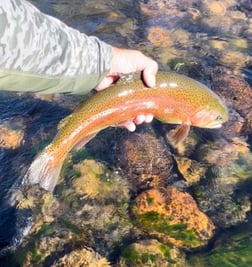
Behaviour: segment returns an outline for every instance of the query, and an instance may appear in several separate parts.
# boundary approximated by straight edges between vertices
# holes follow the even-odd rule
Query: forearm
[[[30,91],[48,93],[64,92],[79,93],[85,93],[92,89],[100,82],[110,69],[112,56],[111,47],[105,43],[94,37],[89,37],[67,26],[58,20],[42,13],[29,3],[23,0],[0,0],[0,89],[20,91]]]

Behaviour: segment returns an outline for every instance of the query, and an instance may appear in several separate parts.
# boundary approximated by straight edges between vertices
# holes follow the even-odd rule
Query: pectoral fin
[[[176,147],[183,142],[188,135],[190,130],[190,125],[186,124],[182,124],[182,125],[173,130],[169,132],[167,136],[168,140],[171,144],[172,146]]]
[[[80,140],[79,141],[76,145],[75,148],[77,150],[82,149],[89,141],[95,137],[97,133],[93,133],[95,134],[91,134],[89,135],[84,137]]]

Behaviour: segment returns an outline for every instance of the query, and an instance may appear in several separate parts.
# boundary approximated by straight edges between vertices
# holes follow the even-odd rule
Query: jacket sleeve
[[[97,85],[110,70],[112,55],[112,50],[111,46],[95,37],[85,35],[74,29],[69,27],[57,19],[41,12],[31,4],[25,0],[0,0],[0,90],[25,91],[48,93],[57,93],[64,92],[78,94],[85,94]]]

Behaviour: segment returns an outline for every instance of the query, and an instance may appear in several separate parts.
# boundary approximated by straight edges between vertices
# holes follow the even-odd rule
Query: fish
[[[173,72],[160,72],[157,73],[155,86],[151,88],[146,86],[138,74],[138,78],[129,75],[124,79],[106,89],[94,94],[83,102],[75,111],[60,122],[58,128],[58,132],[53,140],[33,161],[24,177],[24,183],[33,184],[39,184],[40,187],[48,191],[53,192],[58,180],[64,162],[69,152],[75,147],[83,146],[94,137],[97,133],[106,128],[112,126],[120,126],[125,122],[133,120],[138,115],[142,115],[153,114],[156,119],[164,123],[178,124],[179,128],[173,136],[175,143],[182,142],[187,136],[191,126],[206,128],[220,128],[228,119],[228,110],[223,100],[215,93],[203,84],[189,77]]]

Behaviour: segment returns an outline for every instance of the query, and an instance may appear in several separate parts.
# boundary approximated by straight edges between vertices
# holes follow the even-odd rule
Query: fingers
[[[145,116],[145,118],[144,122],[149,123],[153,120],[154,116],[151,114],[149,114]]]
[[[139,115],[135,118],[134,122],[132,121],[128,121],[123,124],[124,127],[128,129],[128,131],[133,132],[136,130],[136,125],[138,125],[144,122],[149,123],[153,120],[153,115],[151,114],[147,114],[149,115]]]
[[[145,84],[149,87],[154,87],[156,83],[156,76],[158,69],[158,64],[154,61],[148,58],[148,64],[146,68],[144,69],[143,70],[143,80]]]
[[[106,78],[102,80],[100,84],[95,88],[97,91],[100,91],[110,86],[113,82],[113,81],[112,77],[106,77]]]
[[[138,125],[144,122],[145,122],[145,115],[139,115],[135,118],[134,122],[137,126]]]
[[[153,119],[154,118],[152,114],[147,114],[149,115],[139,115],[135,118],[134,123],[137,125],[144,123],[142,122],[150,123]]]
[[[136,126],[134,122],[132,121],[128,121],[126,122],[122,125],[126,128],[127,128],[128,131],[133,132],[136,130]]]

